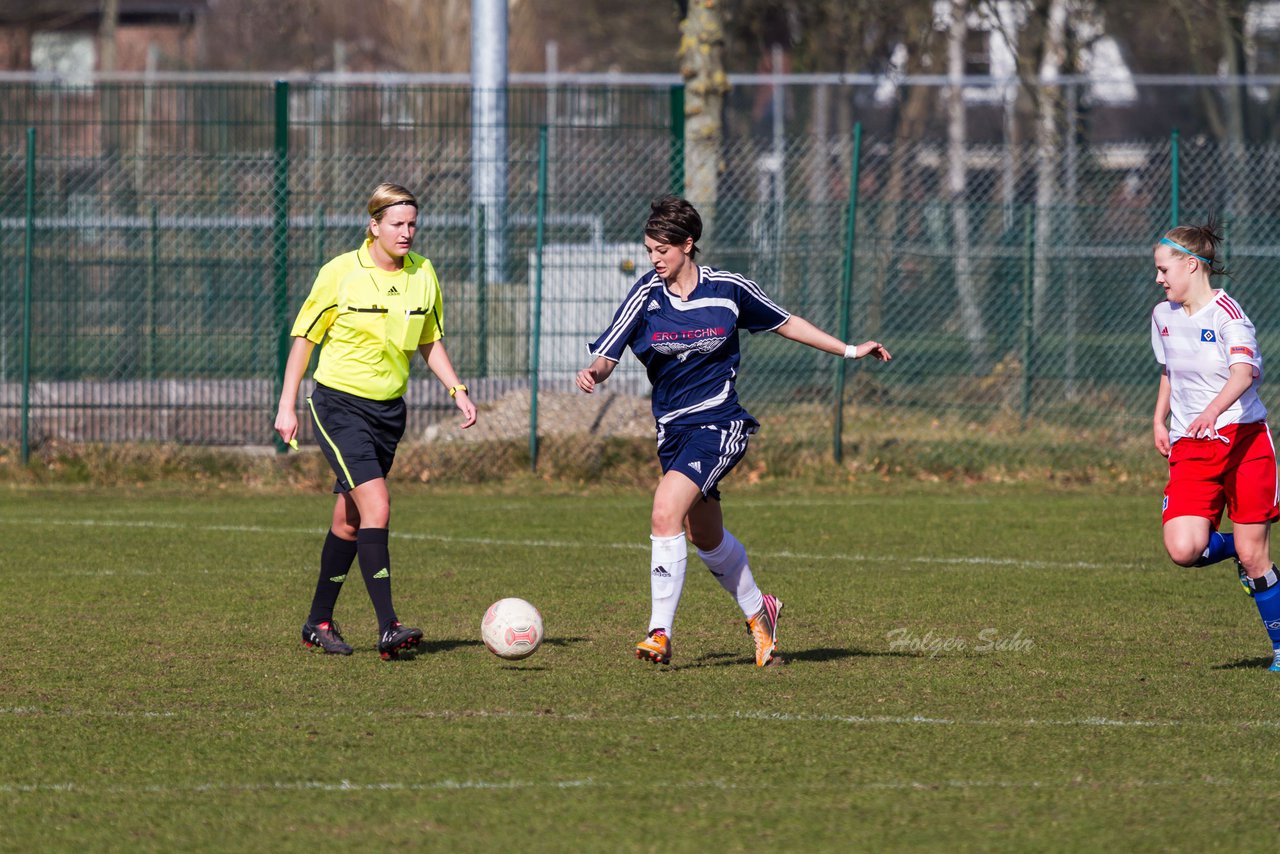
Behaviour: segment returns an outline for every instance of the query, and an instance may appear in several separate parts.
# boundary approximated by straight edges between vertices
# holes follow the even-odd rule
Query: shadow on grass
[[[801,662],[827,662],[850,658],[873,657],[917,657],[915,653],[895,651],[875,651],[856,648],[838,648],[823,647],[804,650],[784,650],[779,653],[784,663]],[[710,653],[685,666],[692,667],[704,667],[754,665],[754,656],[734,653]]]
[[[1255,669],[1253,668],[1264,669],[1269,667],[1273,660],[1271,657],[1254,657],[1231,662],[1225,663],[1214,666],[1214,670]]]
[[[483,641],[476,639],[445,638],[445,639],[424,640],[418,647],[419,651],[425,653],[434,653],[447,652],[462,648],[483,646]],[[584,637],[549,637],[542,640],[542,645],[546,646],[565,647],[584,642],[589,639]]]

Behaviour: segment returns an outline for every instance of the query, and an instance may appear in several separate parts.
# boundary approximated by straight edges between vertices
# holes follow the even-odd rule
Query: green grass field
[[[757,670],[739,611],[693,557],[676,628],[674,665],[662,669],[630,657],[648,619],[648,495],[634,490],[565,492],[393,487],[393,569],[400,616],[426,630],[425,650],[414,659],[383,663],[375,653],[372,608],[354,575],[336,615],[357,652],[348,659],[305,652],[299,642],[330,499],[320,491],[235,494],[229,489],[18,487],[1,493],[0,850],[406,850],[791,851],[892,849],[1143,850],[1268,849],[1280,830],[1274,786],[1280,728],[1274,713],[1280,677],[1266,672],[1267,636],[1230,569],[1180,570],[1165,559],[1158,540],[1158,489],[929,484],[815,490],[725,486],[728,525],[747,545],[761,585],[786,603],[779,633],[789,666]],[[491,600],[517,594],[541,606],[549,637],[535,657],[510,665],[491,656],[479,641],[479,619]]]

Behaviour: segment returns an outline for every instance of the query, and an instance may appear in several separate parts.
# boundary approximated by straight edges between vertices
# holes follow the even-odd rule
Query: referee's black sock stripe
[[[347,575],[356,557],[358,548],[356,541],[342,539],[329,530],[321,554],[320,569],[308,620],[312,625],[332,620],[336,603]]]
[[[380,630],[384,630],[397,618],[392,602],[388,528],[361,528],[357,534],[358,559],[367,590],[375,609]]]
[[[307,402],[317,431],[333,452],[345,478],[346,484],[353,485],[354,481],[338,447],[332,440],[322,424],[314,405],[312,398],[308,397]]]

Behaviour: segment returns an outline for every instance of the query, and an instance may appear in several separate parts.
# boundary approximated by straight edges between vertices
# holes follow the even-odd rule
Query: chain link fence
[[[580,453],[582,443],[653,434],[643,372],[630,356],[601,393],[589,399],[573,391],[572,378],[629,285],[647,266],[640,235],[650,199],[680,186],[682,147],[669,90],[510,90],[503,197],[477,195],[468,90],[418,86],[103,84],[96,87],[0,83],[0,259],[0,441],[116,442],[133,441],[220,445],[269,445],[289,324],[323,261],[360,244],[368,194],[380,180],[403,182],[423,200],[417,249],[434,260],[446,295],[446,346],[481,407],[480,425],[461,434],[450,399],[419,362],[410,385],[410,440],[425,439],[457,469],[529,466],[544,452]],[[1157,384],[1146,320],[1157,298],[1150,247],[1171,222],[1219,217],[1226,231],[1230,289],[1256,321],[1265,353],[1274,353],[1280,223],[1270,201],[1280,189],[1280,148],[1158,138],[1127,143],[971,144],[952,150],[945,141],[809,134],[783,137],[746,134],[726,140],[717,203],[694,199],[707,217],[703,262],[745,273],[791,311],[853,341],[880,339],[896,354],[890,367],[848,364],[770,335],[747,336],[740,394],[770,432],[789,441],[839,449],[842,419],[863,409],[929,416],[949,413],[981,423],[1046,421],[1135,428],[1149,418]]]

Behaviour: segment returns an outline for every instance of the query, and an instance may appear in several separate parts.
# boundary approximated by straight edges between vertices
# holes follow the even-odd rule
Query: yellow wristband
[[[448,392],[451,398],[456,396],[456,394],[460,391],[464,392],[468,391],[467,386],[463,384],[459,384],[449,388]]]

